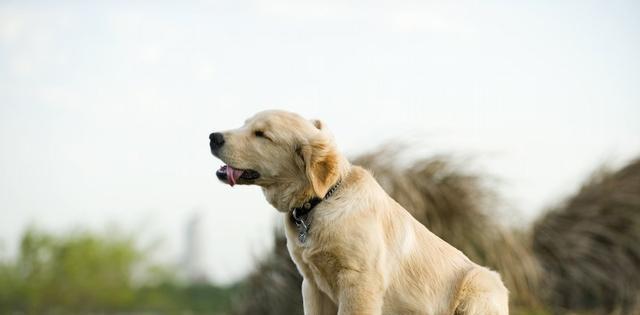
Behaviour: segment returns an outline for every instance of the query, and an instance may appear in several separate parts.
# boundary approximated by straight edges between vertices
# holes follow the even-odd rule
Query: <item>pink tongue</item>
[[[242,170],[238,170],[231,167],[232,166],[227,166],[226,170],[228,182],[229,182],[230,186],[234,186],[242,174],[243,172]]]

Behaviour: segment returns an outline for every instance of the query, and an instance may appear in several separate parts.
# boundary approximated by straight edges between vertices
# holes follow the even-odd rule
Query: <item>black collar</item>
[[[295,223],[298,228],[299,232],[299,238],[302,243],[306,237],[306,234],[309,228],[310,224],[307,220],[310,212],[321,202],[331,197],[339,187],[342,181],[340,180],[333,186],[329,190],[322,199],[318,197],[314,197],[305,202],[302,206],[294,208],[290,211],[290,217],[291,221]]]

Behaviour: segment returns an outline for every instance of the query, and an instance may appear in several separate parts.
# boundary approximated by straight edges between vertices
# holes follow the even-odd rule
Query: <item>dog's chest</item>
[[[303,250],[300,255],[296,255],[304,267],[307,271],[303,272],[303,276],[314,283],[315,285],[335,302],[337,301],[337,275],[339,274],[338,265],[339,263],[331,253],[307,251]]]
[[[335,302],[337,302],[337,294],[336,281],[335,276],[332,276],[325,266],[312,261],[307,263],[307,265],[312,275],[311,279],[319,289],[325,293],[329,298]]]
[[[291,256],[299,271],[307,281],[312,281],[317,287],[331,298],[335,302],[337,297],[336,290],[337,276],[340,263],[340,259],[333,252],[322,250],[312,230],[304,242],[300,242],[298,230],[294,225],[288,225],[286,229],[287,245]]]

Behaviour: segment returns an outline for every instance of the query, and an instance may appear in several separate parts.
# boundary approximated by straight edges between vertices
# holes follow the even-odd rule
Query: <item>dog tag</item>
[[[303,243],[305,242],[307,234],[308,228],[306,224],[305,224],[303,220],[302,221],[301,219],[299,224],[297,224],[299,234],[298,237],[300,242]]]

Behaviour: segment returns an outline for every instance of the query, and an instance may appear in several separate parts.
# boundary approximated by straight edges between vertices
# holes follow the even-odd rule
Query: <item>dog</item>
[[[288,250],[303,278],[302,289],[304,314],[361,314],[508,315],[508,292],[497,273],[474,263],[461,252],[432,233],[386,193],[367,170],[351,164],[338,150],[332,136],[320,120],[308,120],[296,114],[284,111],[271,110],[261,112],[246,120],[243,126],[238,129],[212,133],[209,137],[211,153],[225,163],[215,174],[221,181],[230,185],[255,185],[260,186],[268,202],[283,214]]]

